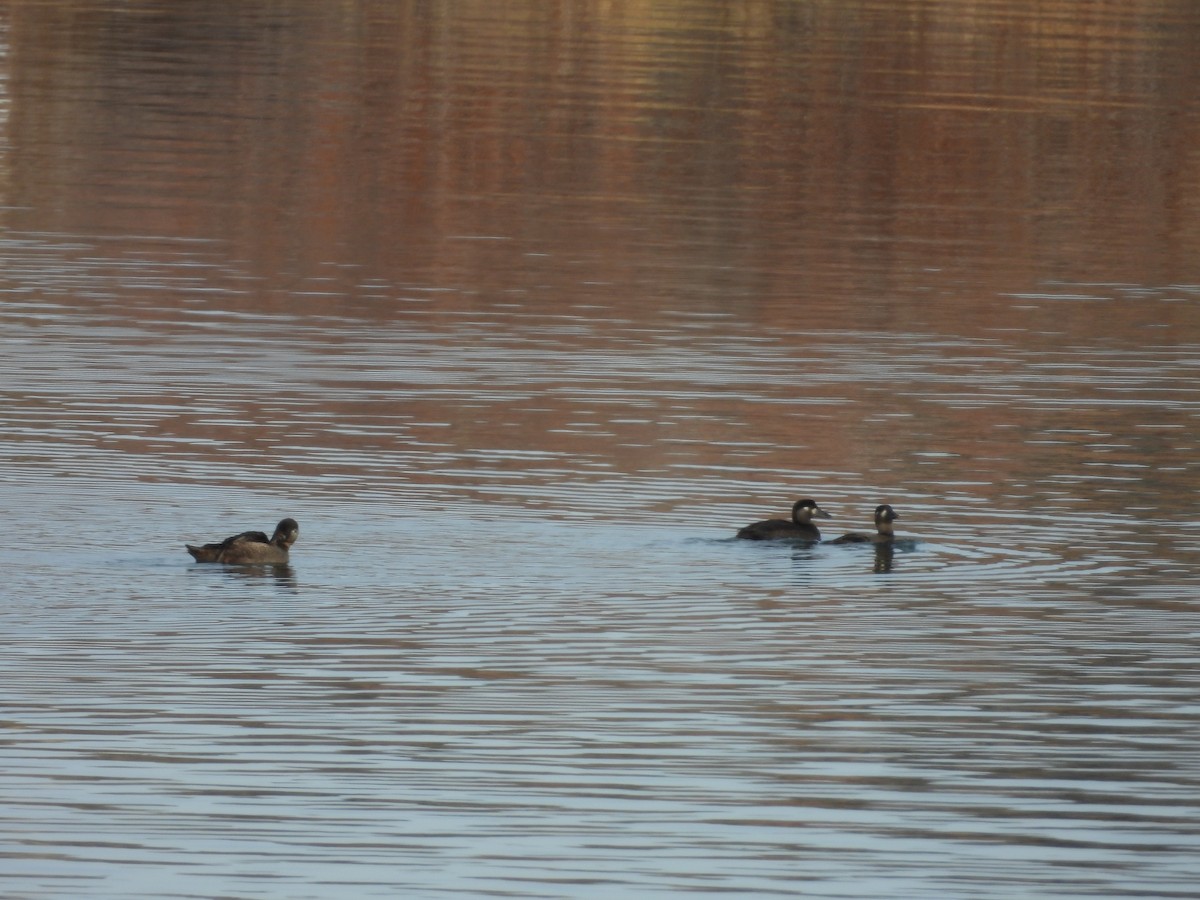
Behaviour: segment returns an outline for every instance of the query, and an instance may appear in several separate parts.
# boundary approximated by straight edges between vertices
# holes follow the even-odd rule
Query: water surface
[[[0,892],[9,897],[608,897],[640,895],[971,897],[1192,897],[1200,875],[1196,484],[1200,407],[1199,12],[1189,3],[691,3],[667,7],[321,4],[10,3],[0,14],[0,495],[9,523],[2,543]],[[830,510],[826,533],[867,529],[878,502],[901,512],[896,549],[736,542],[738,526],[785,512],[802,495]],[[272,525],[286,514],[302,523],[290,567],[264,570],[192,565],[181,545]]]

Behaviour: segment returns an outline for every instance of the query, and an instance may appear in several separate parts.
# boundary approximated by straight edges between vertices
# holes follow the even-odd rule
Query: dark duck
[[[864,543],[877,544],[889,544],[895,540],[893,522],[900,518],[890,505],[882,504],[876,508],[874,518],[877,532],[873,534],[854,532],[845,534],[827,543],[833,544],[860,544]]]
[[[293,518],[285,518],[279,522],[272,536],[268,537],[263,531],[247,531],[218,542],[205,544],[201,546],[186,545],[187,550],[197,562],[210,562],[237,565],[267,564],[272,565],[283,565],[289,561],[289,548],[297,540],[299,529],[298,523]]]
[[[813,518],[830,518],[829,514],[818,506],[812,499],[801,499],[793,505],[791,520],[781,519],[772,519],[755,522],[740,529],[737,533],[736,538],[751,540],[800,540],[814,542],[821,540],[820,530],[812,522]]]

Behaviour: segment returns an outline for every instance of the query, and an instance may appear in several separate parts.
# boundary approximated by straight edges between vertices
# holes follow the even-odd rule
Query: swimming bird
[[[793,505],[791,520],[781,519],[772,519],[755,522],[740,529],[737,533],[736,538],[752,540],[800,540],[814,542],[821,540],[820,530],[811,521],[813,517],[822,518],[832,518],[829,514],[818,506],[812,499],[801,499]]]
[[[874,517],[877,530],[876,534],[866,534],[859,532],[850,532],[828,542],[832,544],[867,543],[879,544],[892,542],[895,537],[892,523],[900,518],[890,505],[882,504],[876,508]]]
[[[198,546],[187,544],[186,549],[197,562],[212,562],[238,565],[253,564],[265,564],[280,565],[288,563],[290,546],[297,540],[299,529],[298,523],[293,518],[285,518],[279,522],[271,538],[261,531],[249,531],[229,537],[223,541]]]

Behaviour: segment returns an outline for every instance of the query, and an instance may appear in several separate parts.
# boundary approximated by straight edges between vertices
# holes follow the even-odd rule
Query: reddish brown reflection
[[[1197,155],[1200,10],[1189,2],[1070,2],[1036,4],[764,3],[733,12],[723,4],[573,4],[499,13],[492,4],[303,3],[269,7],[203,3],[103,7],[90,3],[14,3],[8,11],[9,183],[10,224],[47,230],[192,236],[225,240],[277,288],[333,262],[354,264],[356,278],[471,288],[484,294],[537,287],[568,298],[582,281],[617,282],[614,301],[712,307],[769,319],[787,313],[784,297],[829,319],[831,297],[861,307],[872,325],[923,317],[932,300],[939,316],[984,316],[994,296],[1049,279],[1155,284],[1191,279],[1200,229]],[[507,238],[499,248],[476,238]]]

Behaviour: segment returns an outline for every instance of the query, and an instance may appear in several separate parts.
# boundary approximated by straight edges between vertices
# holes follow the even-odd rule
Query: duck
[[[797,501],[793,506],[791,520],[781,519],[772,519],[755,522],[740,529],[736,534],[737,538],[749,540],[800,540],[814,542],[821,541],[820,531],[811,521],[813,517],[822,518],[831,518],[830,514],[819,507],[814,500],[806,498]]]
[[[890,544],[895,540],[893,522],[901,518],[889,504],[881,504],[875,509],[874,519],[877,530],[876,534],[866,534],[859,532],[853,532],[845,534],[828,542],[834,544],[866,543],[877,544]]]
[[[260,531],[247,531],[220,541],[199,546],[187,544],[186,549],[197,562],[208,562],[241,565],[259,564],[278,565],[286,564],[289,559],[289,548],[297,540],[299,529],[298,523],[293,518],[285,518],[280,521],[271,537]]]

